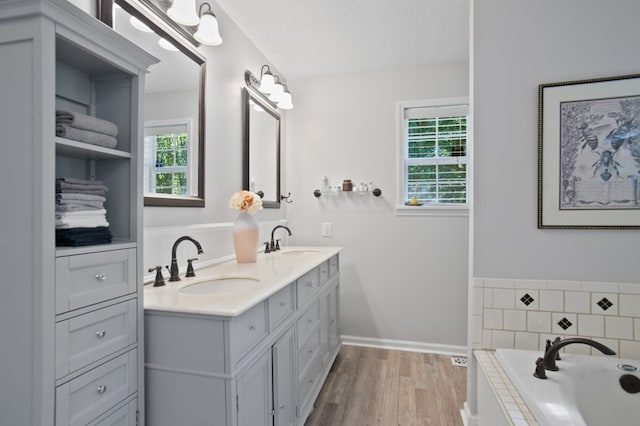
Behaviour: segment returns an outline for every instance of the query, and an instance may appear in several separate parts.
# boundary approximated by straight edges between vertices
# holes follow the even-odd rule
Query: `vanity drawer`
[[[106,417],[91,424],[88,426],[136,426],[137,399],[134,399],[125,405],[119,408],[112,413],[107,415]]]
[[[318,267],[320,276],[319,279],[320,285],[323,285],[330,280],[330,272],[329,261],[325,261]]]
[[[230,343],[232,362],[237,361],[268,334],[267,325],[267,311],[265,302],[261,302],[237,317],[232,318],[230,322]]]
[[[329,259],[329,275],[331,279],[339,273],[339,257],[337,254],[335,255]]]
[[[312,335],[298,352],[298,368],[300,372],[303,372],[307,367],[309,363],[312,359],[318,352],[320,345],[320,331],[318,327],[312,334]]]
[[[301,277],[296,281],[297,291],[297,307],[300,308],[318,291],[319,285],[318,268],[316,268]]]
[[[112,360],[107,362],[84,374],[56,388],[56,407],[55,411],[56,425],[83,426],[87,424],[133,393],[137,391],[137,351],[134,349]]]
[[[297,321],[296,328],[297,326],[298,349],[301,349],[305,344],[317,327],[319,323],[319,307],[317,302],[309,307],[300,317]]]
[[[136,328],[137,324],[137,300],[134,299],[62,321],[56,324],[56,378],[59,378],[136,342],[137,338]]]
[[[135,292],[137,283],[136,276],[136,249],[126,249],[79,255],[60,257],[56,259],[56,313],[58,314]]]
[[[269,320],[269,329],[272,331],[287,317],[294,311],[293,290],[293,286],[289,285],[268,298]]]

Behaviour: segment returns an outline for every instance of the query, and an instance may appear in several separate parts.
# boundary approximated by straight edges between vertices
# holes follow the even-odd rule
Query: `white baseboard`
[[[373,338],[361,337],[356,336],[342,335],[341,337],[344,345],[371,347],[378,348],[398,350],[416,352],[431,353],[460,356],[467,356],[467,346],[446,345],[431,343]]]
[[[467,401],[465,401],[463,407],[460,411],[460,412],[464,426],[477,426],[477,419],[472,415],[468,405]]]

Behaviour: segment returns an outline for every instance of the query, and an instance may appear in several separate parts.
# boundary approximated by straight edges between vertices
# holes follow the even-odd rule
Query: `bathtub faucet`
[[[603,344],[593,340],[582,338],[569,338],[554,342],[544,356],[543,361],[544,369],[557,372],[558,368],[556,365],[556,356],[561,348],[570,344],[583,344],[594,347],[604,354],[607,355],[616,355],[616,352]]]

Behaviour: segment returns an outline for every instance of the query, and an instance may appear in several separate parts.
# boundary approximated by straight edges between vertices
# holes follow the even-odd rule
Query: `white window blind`
[[[467,201],[467,125],[468,105],[443,105],[441,106],[420,106],[404,108],[404,146],[403,177],[405,201],[411,200],[414,196],[419,203],[425,205],[465,205]]]

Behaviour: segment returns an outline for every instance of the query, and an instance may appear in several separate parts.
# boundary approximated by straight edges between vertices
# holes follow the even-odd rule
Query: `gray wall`
[[[288,214],[296,245],[341,246],[341,330],[343,335],[355,336],[359,342],[425,348],[438,351],[439,345],[462,346],[466,345],[466,307],[468,232],[468,217],[400,217],[395,214],[397,178],[396,155],[396,101],[468,96],[468,63],[461,62],[427,67],[310,78],[290,81],[288,85],[294,97],[295,108],[290,112],[287,130],[287,191],[291,191],[293,201]],[[322,175],[329,177],[331,186],[350,178],[355,183],[372,181],[383,191],[380,197],[350,195],[313,197],[313,190],[320,188]],[[332,223],[332,238],[321,237],[323,222]]]
[[[569,230],[537,230],[537,90],[539,84],[628,74],[640,72],[637,49],[640,32],[638,21],[640,14],[640,2],[633,0],[600,1],[588,0],[517,2],[506,0],[475,1],[473,17],[473,95],[475,173],[473,275],[479,277],[579,280],[613,282],[638,282],[638,254],[640,231]]]

